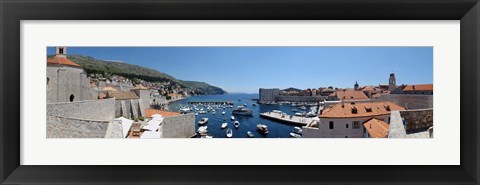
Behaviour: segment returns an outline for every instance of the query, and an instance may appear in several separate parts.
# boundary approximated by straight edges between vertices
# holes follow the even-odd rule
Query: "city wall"
[[[276,101],[281,101],[298,102],[317,102],[322,101],[326,98],[322,96],[276,96]]]
[[[408,109],[424,109],[433,108],[433,95],[418,95],[398,94],[390,94],[386,95],[382,95],[375,101],[389,101],[401,106],[402,106]]]
[[[405,123],[405,128],[407,133],[411,132],[422,131],[426,130],[430,127],[433,126],[433,109],[422,109],[418,110],[412,110],[400,111],[400,114],[403,119]]]
[[[162,137],[165,138],[188,138],[194,135],[195,135],[195,118],[194,114],[190,113],[191,114],[183,114],[175,116],[165,117],[162,124]]]
[[[98,120],[109,121],[115,118],[115,99],[103,99],[99,100],[93,100],[72,102],[58,103],[47,103],[47,115],[65,117],[80,119],[93,120]]]
[[[109,121],[90,120],[71,118],[66,117],[58,116],[47,115],[47,138],[104,138],[109,124]]]

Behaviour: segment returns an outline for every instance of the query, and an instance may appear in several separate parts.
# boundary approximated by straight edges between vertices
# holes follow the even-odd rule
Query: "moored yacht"
[[[207,123],[208,122],[208,118],[201,118],[201,119],[198,123],[201,125],[203,125]]]
[[[262,134],[268,134],[268,127],[267,126],[262,124],[258,124],[257,127],[257,131],[261,133]]]
[[[250,116],[253,115],[253,112],[249,109],[242,106],[243,107],[239,107],[233,110],[232,113],[233,114],[246,116]]]

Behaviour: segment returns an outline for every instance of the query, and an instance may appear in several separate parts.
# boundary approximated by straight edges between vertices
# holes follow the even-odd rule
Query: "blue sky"
[[[256,93],[260,87],[269,88],[283,88],[294,87],[304,89],[332,86],[337,87],[352,87],[357,80],[360,86],[369,85],[387,84],[390,72],[394,72],[397,80],[397,84],[412,84],[433,83],[433,47],[427,47],[67,47],[67,54],[81,54],[104,60],[120,61],[155,69],[183,80],[203,81],[222,88],[230,92]],[[49,55],[54,54],[55,50],[52,46],[46,49]]]

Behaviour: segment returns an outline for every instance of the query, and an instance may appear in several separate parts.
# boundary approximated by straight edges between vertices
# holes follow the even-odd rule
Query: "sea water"
[[[292,109],[297,108],[288,104],[282,105],[273,105],[259,104],[253,100],[259,98],[258,94],[223,94],[221,95],[206,95],[187,97],[189,98],[173,102],[168,105],[170,111],[178,111],[183,106],[193,107],[193,105],[188,102],[202,101],[200,102],[213,101],[231,101],[235,104],[233,108],[220,109],[215,109],[216,113],[214,116],[211,110],[205,114],[198,114],[195,118],[195,129],[196,131],[199,127],[198,121],[202,118],[209,118],[208,123],[204,125],[208,126],[208,135],[217,138],[226,138],[226,132],[227,128],[231,128],[233,131],[233,138],[248,138],[247,131],[253,132],[255,138],[290,138],[290,133],[294,131],[294,126],[268,119],[260,117],[260,113],[269,112],[275,110],[279,110],[290,115],[293,115]],[[246,103],[248,109],[252,110],[253,115],[251,116],[233,115],[236,121],[240,122],[239,128],[235,128],[233,122],[230,118],[233,109]],[[269,133],[266,136],[258,132],[256,126],[258,124],[263,124],[268,126]],[[221,128],[222,123],[228,122],[228,127],[224,129]],[[207,111],[207,106],[201,106],[197,105],[197,109],[203,107],[204,111]],[[222,115],[222,111],[225,111],[225,115]],[[256,107],[252,105],[256,103]]]

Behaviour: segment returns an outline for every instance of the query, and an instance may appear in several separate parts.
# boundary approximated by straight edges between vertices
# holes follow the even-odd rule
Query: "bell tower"
[[[396,87],[396,79],[394,73],[391,73],[389,79],[389,85],[388,89],[389,91],[393,91]]]
[[[58,47],[56,47],[56,57],[64,57],[64,58],[66,57],[66,53],[67,53],[66,47],[62,46]]]
[[[354,89],[355,91],[358,90],[359,86],[358,82],[356,80],[356,83],[354,85]]]

